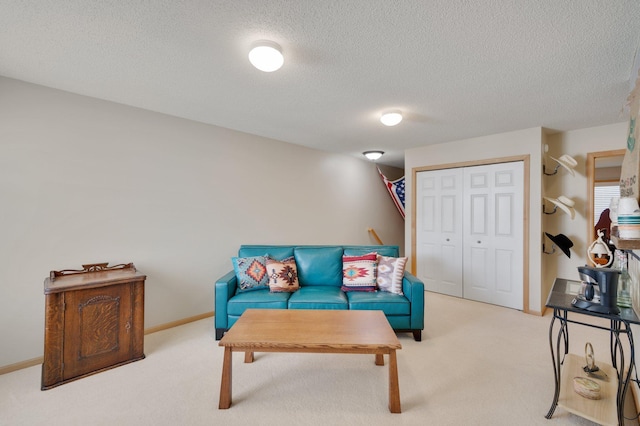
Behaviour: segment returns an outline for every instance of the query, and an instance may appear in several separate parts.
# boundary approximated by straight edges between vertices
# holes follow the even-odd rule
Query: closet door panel
[[[463,225],[465,262],[470,261],[471,265],[465,266],[463,293],[465,298],[501,305],[522,310],[523,263],[522,259],[523,247],[523,162],[515,162],[465,168],[465,192],[464,221]]]
[[[463,294],[465,298],[485,302],[492,302],[493,283],[491,278],[493,261],[491,252],[490,233],[493,226],[493,210],[489,185],[490,181],[490,175],[487,166],[478,166],[465,169],[464,186],[463,227],[464,242],[463,246],[464,266]]]
[[[461,265],[462,253],[461,249],[462,239],[461,225],[462,221],[462,202],[461,197],[462,173],[460,168],[422,172],[417,173],[416,194],[417,217],[416,272],[418,277],[424,281],[426,290],[462,297],[462,274]]]
[[[442,266],[439,261],[440,255],[438,245],[426,242],[417,247],[417,252],[421,254],[417,258],[417,274],[424,283],[426,291],[438,291],[440,279],[439,278],[439,270]]]
[[[432,239],[422,239],[418,248],[419,253],[417,269],[421,272],[421,277],[427,290],[434,291],[437,289],[439,279],[438,278],[439,259],[438,248]],[[422,229],[424,235],[431,235],[437,230],[436,215],[436,197],[433,195],[423,195],[420,200],[419,211],[420,224],[419,229]],[[427,194],[431,194],[435,193],[435,177],[427,177],[422,181],[423,193]]]
[[[474,300],[485,302],[490,302],[492,288],[491,283],[486,279],[489,275],[490,266],[487,262],[490,254],[487,249],[478,245],[469,247],[465,261],[465,272],[463,290],[464,297]]]
[[[524,167],[522,162],[517,162],[494,165],[493,193],[495,199],[496,223],[494,236],[495,278],[495,290],[492,303],[516,309],[523,309],[523,291],[524,279],[523,275],[524,231]]]
[[[423,231],[428,232],[436,232],[436,216],[435,212],[436,206],[436,200],[434,196],[425,196],[422,200],[422,214],[421,218]]]
[[[513,280],[510,279],[513,275],[513,270],[512,265],[514,260],[513,257],[514,251],[498,249],[495,251],[496,255],[495,263],[496,275],[496,291],[499,293],[511,293],[513,290]]]
[[[497,194],[495,200],[496,207],[495,209],[496,213],[495,220],[496,237],[515,237],[513,234],[513,226],[512,221],[514,220],[513,201],[513,194]]]
[[[462,284],[461,279],[462,275],[460,272],[460,247],[453,244],[445,244],[447,243],[441,245],[441,265],[439,265],[441,272],[440,281],[438,291],[441,293],[461,297]]]
[[[483,194],[474,194],[469,197],[470,203],[470,219],[469,235],[478,237],[487,235],[488,227],[487,221],[488,217],[487,206],[488,208],[487,195]]]
[[[449,195],[441,197],[441,208],[440,217],[442,218],[441,227],[441,232],[450,234],[454,234],[459,231],[460,227],[460,223],[456,223],[456,217],[458,216],[456,213],[456,199],[460,197],[452,195]]]

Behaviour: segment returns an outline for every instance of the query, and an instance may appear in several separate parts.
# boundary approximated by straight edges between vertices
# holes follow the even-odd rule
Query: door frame
[[[523,312],[530,313],[529,302],[529,248],[530,228],[529,224],[530,206],[530,154],[525,155],[513,156],[462,162],[450,163],[427,166],[416,167],[412,168],[411,209],[411,273],[416,276],[416,249],[417,245],[416,226],[416,219],[417,208],[416,204],[417,190],[417,173],[427,171],[495,164],[522,161],[523,163],[524,184],[523,205],[523,222],[524,220],[523,232]]]

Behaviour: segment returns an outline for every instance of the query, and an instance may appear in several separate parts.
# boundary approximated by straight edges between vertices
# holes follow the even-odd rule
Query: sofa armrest
[[[409,272],[405,271],[403,282],[403,294],[411,301],[411,329],[416,330],[420,330],[424,329],[424,283]]]
[[[215,309],[214,313],[215,319],[215,329],[228,329],[227,304],[228,300],[235,294],[237,285],[237,279],[234,271],[232,270],[218,279],[215,284]]]

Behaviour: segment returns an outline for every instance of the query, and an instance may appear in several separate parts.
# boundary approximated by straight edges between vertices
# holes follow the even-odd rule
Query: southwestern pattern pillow
[[[252,257],[233,257],[232,261],[234,269],[238,282],[238,291],[248,291],[268,288],[268,279],[265,256],[256,256]]]
[[[378,258],[377,281],[378,288],[382,291],[403,295],[402,288],[402,284],[407,257],[394,257],[380,256],[379,254]]]
[[[269,257],[266,258],[266,264],[268,276],[268,284],[271,292],[296,292],[299,288],[299,282],[296,262],[294,257],[292,256],[279,261]]]
[[[377,253],[370,253],[362,256],[343,256],[343,280],[342,291],[376,291]]]

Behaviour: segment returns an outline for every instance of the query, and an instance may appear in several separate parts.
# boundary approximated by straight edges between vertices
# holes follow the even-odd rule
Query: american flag
[[[398,210],[404,219],[405,217],[405,176],[391,182],[377,167],[378,171],[390,195]]]

